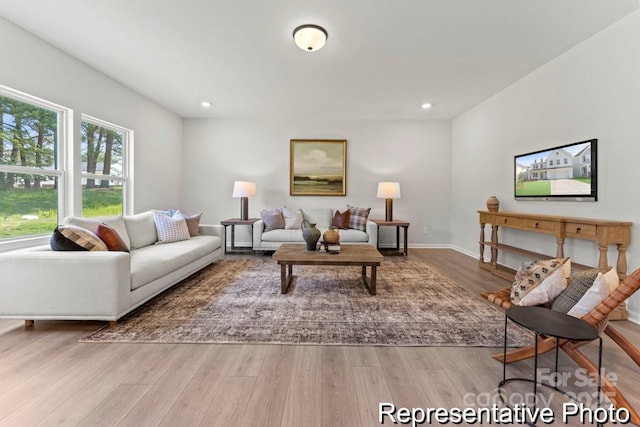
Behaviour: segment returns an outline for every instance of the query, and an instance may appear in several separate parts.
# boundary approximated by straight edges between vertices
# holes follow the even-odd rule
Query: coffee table
[[[340,253],[334,254],[324,252],[312,251],[308,251],[305,245],[301,244],[282,244],[273,255],[273,259],[277,261],[281,268],[281,293],[285,294],[289,286],[293,276],[293,265],[314,265],[337,266],[362,266],[361,279],[371,295],[376,295],[376,270],[380,265],[383,257],[373,245],[364,244],[342,245]],[[370,277],[367,277],[367,267],[371,268]]]

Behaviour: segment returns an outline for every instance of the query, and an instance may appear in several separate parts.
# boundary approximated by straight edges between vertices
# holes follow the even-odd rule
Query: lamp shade
[[[389,198],[393,199],[397,198],[401,198],[400,186],[398,182],[380,182],[378,185],[377,194],[377,198],[385,198],[385,199]]]
[[[254,182],[242,181],[235,181],[234,184],[232,197],[236,198],[247,197],[256,197],[256,185]]]
[[[293,33],[294,40],[297,46],[301,49],[310,52],[318,50],[325,45],[327,38],[327,32],[320,26],[309,24],[303,25],[296,28]]]

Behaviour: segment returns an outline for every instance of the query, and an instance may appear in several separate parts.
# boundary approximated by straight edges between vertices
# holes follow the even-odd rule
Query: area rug
[[[385,261],[378,269],[377,295],[371,296],[359,279],[361,267],[293,266],[295,275],[287,294],[280,294],[280,267],[269,257],[227,257],[186,279],[123,318],[116,325],[108,325],[86,338],[85,342],[217,343],[318,344],[420,346],[467,346],[502,347],[504,336],[504,313],[418,260]],[[532,336],[510,324],[508,345],[521,346],[532,343]]]

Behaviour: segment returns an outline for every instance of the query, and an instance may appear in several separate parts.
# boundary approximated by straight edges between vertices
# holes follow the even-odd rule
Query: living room
[[[412,105],[385,105],[379,94],[354,89],[343,99],[327,99],[313,83],[321,80],[332,48],[339,51],[333,60],[349,65],[338,31],[331,31],[323,51],[308,53],[298,51],[298,72],[320,69],[309,81],[289,75],[292,87],[281,91],[305,90],[295,106],[262,95],[259,84],[252,83],[257,99],[239,99],[226,116],[214,90],[233,92],[222,84],[210,84],[207,93],[189,93],[194,105],[177,104],[169,109],[171,93],[180,91],[167,77],[143,74],[127,60],[147,54],[144,34],[124,50],[108,48],[109,35],[77,44],[73,55],[55,47],[81,37],[72,30],[55,32],[55,27],[70,20],[67,7],[52,8],[50,27],[34,28],[21,18],[31,6],[5,1],[0,3],[0,35],[5,59],[0,69],[0,85],[65,106],[77,115],[86,114],[134,130],[134,196],[130,214],[155,209],[179,208],[188,213],[202,212],[202,223],[216,224],[239,215],[240,202],[231,196],[234,180],[256,181],[257,195],[249,200],[250,216],[257,217],[262,209],[281,206],[346,209],[347,204],[372,208],[371,217],[384,217],[384,200],[375,197],[378,181],[400,181],[403,197],[394,201],[394,216],[409,222],[409,248],[452,268],[459,264],[469,269],[456,280],[485,273],[478,269],[478,210],[484,210],[487,197],[496,194],[504,211],[635,222],[640,203],[631,198],[638,152],[640,97],[640,14],[637,1],[595,2],[609,21],[590,33],[582,32],[579,39],[567,38],[526,67],[519,69],[505,62],[512,80],[498,79],[479,91],[470,78],[449,84],[474,94],[476,101],[456,112],[436,96],[422,90],[397,88],[397,92],[416,92]],[[513,196],[513,155],[590,139],[598,138],[598,202],[516,201]],[[347,197],[295,197],[289,195],[290,140],[299,138],[347,140]],[[500,367],[487,350],[473,348],[459,356],[456,348],[422,348],[417,354],[399,347],[379,351],[377,365],[396,367],[403,374],[397,384],[397,404],[420,406],[426,404],[407,397],[413,388],[403,389],[408,359],[449,359],[466,367],[485,368],[499,375]],[[44,322],[43,330],[34,330],[42,341],[75,342],[96,326],[80,322]],[[248,372],[271,351],[293,360],[293,350],[245,346],[226,349],[245,364],[235,367]],[[0,321],[3,346],[36,349],[19,321]],[[554,255],[557,243],[549,237],[513,232],[505,242]],[[566,241],[565,253],[578,263],[595,266],[599,255],[592,242]],[[75,57],[93,48],[92,43],[103,43],[110,65],[85,63]],[[168,384],[179,375],[188,350],[174,345],[157,345],[172,356],[177,374],[164,379]],[[198,52],[182,46],[183,57],[166,56],[165,65],[177,60],[200,73]],[[628,273],[640,267],[634,243],[640,239],[640,231],[634,225],[627,257]],[[380,62],[397,62],[399,68],[412,67],[410,45],[393,57],[381,57]],[[134,89],[108,75],[120,67],[144,84]],[[636,294],[627,301],[630,321],[640,323],[640,297]],[[240,374],[228,383],[238,397],[247,386]],[[169,89],[155,98],[140,94],[163,82]],[[144,5],[137,5],[129,12],[141,19],[141,33],[151,25],[143,19]],[[625,332],[638,344],[638,326],[626,320]],[[316,99],[335,106],[318,115],[312,107]],[[152,350],[144,350],[149,362],[169,369]],[[320,356],[305,347],[295,361],[308,357],[315,364]],[[109,345],[111,353],[99,357],[125,356],[130,350]],[[495,382],[483,379],[473,384],[475,390],[495,388]],[[293,28],[280,28],[289,44],[279,49],[296,49],[290,34]],[[237,243],[249,244],[251,237],[247,230],[238,230]],[[491,286],[491,279],[482,275],[473,290]],[[126,389],[133,396],[143,395],[146,390],[139,385]],[[260,79],[244,69],[233,79]],[[214,102],[212,110],[204,110],[198,105],[204,98]],[[516,269],[522,260],[507,256],[503,261]],[[320,382],[315,373],[305,377],[303,364],[298,365],[302,378]],[[91,5],[72,4],[83,13],[91,15]],[[637,366],[625,367],[624,372],[639,378]],[[618,257],[615,246],[607,250],[610,263]],[[280,72],[276,65],[263,70],[266,76]],[[162,42],[180,44],[181,38],[168,36]],[[422,110],[419,103],[433,100],[431,110]],[[373,108],[359,111],[360,97]],[[383,233],[383,244],[392,243],[394,235]],[[242,103],[250,104],[246,115],[238,114]],[[358,358],[371,357],[371,348],[358,353]],[[504,16],[503,39],[511,31]],[[457,47],[471,53],[476,48],[471,44]],[[246,39],[238,54],[248,55]],[[1,252],[16,246],[0,242]],[[494,278],[496,289],[509,284]],[[552,8],[550,1],[538,9],[545,19],[544,7]],[[383,80],[390,86],[402,86],[402,82]],[[486,83],[486,70],[476,70]],[[374,388],[376,377],[366,377]],[[79,386],[81,382],[53,383]],[[123,13],[115,8],[109,17]],[[59,357],[56,367],[66,366]],[[74,121],[73,130],[79,132],[79,124]],[[351,357],[359,350],[346,350]],[[22,405],[17,395],[12,402]],[[48,243],[47,236],[36,243]],[[22,353],[14,352],[14,362]],[[529,51],[528,45],[516,50]]]

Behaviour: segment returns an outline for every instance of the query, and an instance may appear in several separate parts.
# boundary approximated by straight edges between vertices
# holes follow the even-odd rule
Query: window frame
[[[83,208],[82,203],[82,179],[88,179],[103,180],[106,178],[110,181],[118,181],[122,182],[123,200],[122,215],[131,215],[133,212],[133,175],[132,171],[133,159],[133,149],[134,131],[87,114],[80,114],[79,128],[81,128],[82,122],[86,122],[111,130],[123,133],[122,164],[122,176],[105,175],[88,173],[81,170],[81,159],[77,166],[78,181],[77,186],[78,190],[79,212],[81,217]],[[80,131],[79,134],[78,143],[76,147],[78,151],[78,157],[81,158],[81,153],[82,136]]]
[[[56,160],[57,167],[53,169],[47,169],[27,166],[5,165],[0,164],[0,172],[47,176],[54,176],[58,178],[57,202],[57,222],[69,212],[70,194],[70,181],[66,172],[70,163],[68,141],[73,139],[73,110],[69,108],[11,88],[0,84],[0,95],[57,113]],[[5,245],[10,249],[27,246],[25,243],[39,240],[44,236],[50,236],[46,233],[41,233],[0,239],[0,253]]]

